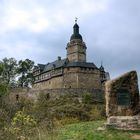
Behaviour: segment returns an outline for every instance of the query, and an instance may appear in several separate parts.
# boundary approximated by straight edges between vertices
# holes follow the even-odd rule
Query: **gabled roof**
[[[45,65],[43,64],[38,64],[39,69],[42,70],[44,69]]]
[[[37,64],[39,65],[35,65],[33,71],[35,71],[39,70],[43,71],[43,70],[45,66],[44,64]]]
[[[51,63],[46,64],[44,69],[44,73],[46,71],[50,71],[50,70],[62,67],[66,65],[67,61],[67,59],[63,59],[61,60],[57,60]]]

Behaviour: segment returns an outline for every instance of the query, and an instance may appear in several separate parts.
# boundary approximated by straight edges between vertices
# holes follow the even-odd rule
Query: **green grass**
[[[89,122],[85,122],[73,124],[63,126],[62,128],[58,128],[57,132],[56,132],[50,137],[45,137],[41,139],[43,140],[135,140],[131,138],[136,135],[140,138],[140,131],[130,131],[112,130],[97,130],[98,127],[102,127],[104,125],[104,121],[93,121]]]

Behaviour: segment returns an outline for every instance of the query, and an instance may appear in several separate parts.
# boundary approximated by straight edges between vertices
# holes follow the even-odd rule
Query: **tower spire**
[[[103,71],[104,71],[103,62],[102,60],[101,63],[100,70]]]
[[[73,33],[70,39],[71,40],[75,39],[79,39],[82,40],[82,37],[79,33],[79,27],[77,23],[78,18],[76,16],[75,21],[75,23],[73,27]]]

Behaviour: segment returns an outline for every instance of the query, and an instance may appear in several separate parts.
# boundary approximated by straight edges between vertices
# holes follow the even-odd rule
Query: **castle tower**
[[[75,22],[75,25],[73,27],[73,33],[70,39],[70,42],[68,43],[66,48],[67,52],[67,57],[70,62],[86,62],[86,48],[87,50],[85,43],[83,41],[82,37],[79,33],[79,27],[77,23],[77,19]]]
[[[110,76],[108,72],[105,72],[104,68],[102,64],[102,62],[100,67],[100,69],[99,67],[100,73],[101,83],[103,83],[108,80],[110,80]]]
[[[106,81],[105,72],[103,65],[101,63],[100,69],[99,67],[100,71],[100,75],[101,81],[102,82]]]

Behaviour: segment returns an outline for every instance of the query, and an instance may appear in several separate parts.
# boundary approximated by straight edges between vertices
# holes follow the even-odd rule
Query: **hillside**
[[[98,102],[91,94],[87,93],[78,95],[74,94],[62,94],[53,99],[49,94],[41,93],[37,94],[39,95],[35,101],[33,97],[27,96],[27,93],[23,94],[19,94],[19,100],[16,99],[16,93],[10,93],[6,95],[1,97],[0,98],[0,140],[41,140],[103,140],[124,140],[126,137],[128,140],[132,140],[133,137],[139,138],[140,132],[126,132],[111,130],[97,131],[98,127],[102,127],[106,119],[105,112],[105,107],[104,102]]]
[[[17,97],[17,92],[15,93],[14,94],[13,92],[1,97],[0,112],[0,140],[6,140],[27,139],[31,139],[33,136],[33,139],[40,137],[43,137],[43,135],[47,136],[51,135],[55,135],[54,132],[61,128],[63,126],[69,124],[88,121],[105,119],[105,107],[103,102],[96,102],[98,101],[94,99],[92,95],[88,93],[82,94],[79,96],[72,94],[62,94],[58,96],[56,97],[58,98],[52,98],[49,94],[45,93],[38,93],[39,97],[34,100],[34,98],[30,97],[26,92],[23,94],[18,92],[19,94],[18,100]]]
[[[47,137],[44,134],[44,137],[42,137],[42,140],[137,140],[135,139],[139,140],[140,138],[140,131],[134,131],[136,132],[128,131],[110,130],[98,130],[98,128],[104,126],[104,121],[90,121],[88,122],[84,122],[72,124],[63,126],[62,128],[57,130],[55,133],[55,135]]]

